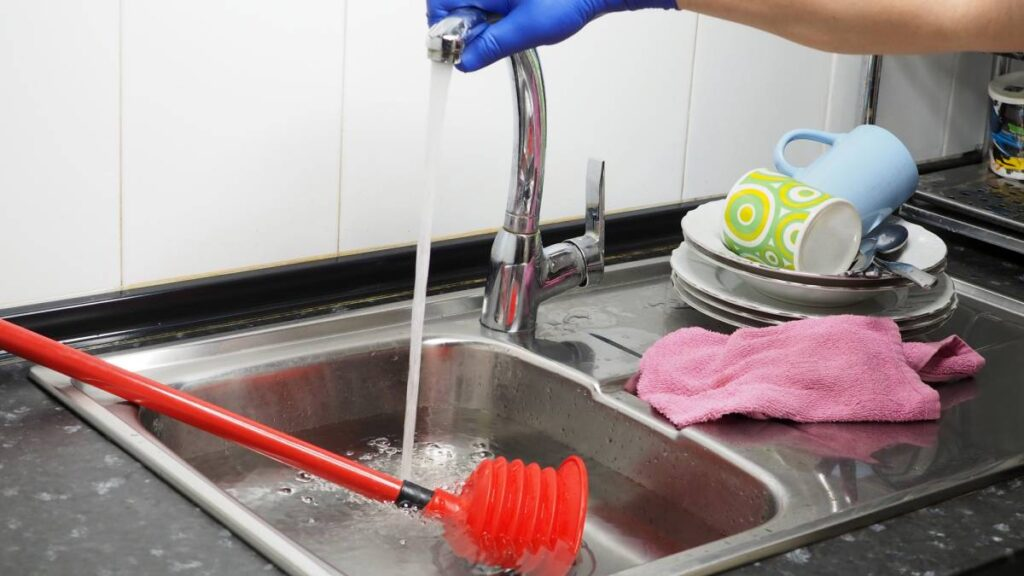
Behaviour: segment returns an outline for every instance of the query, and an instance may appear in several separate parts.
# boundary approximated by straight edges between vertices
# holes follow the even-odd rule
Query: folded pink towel
[[[903,343],[898,327],[891,319],[853,316],[835,316],[790,322],[776,327],[738,330],[730,336],[695,328],[682,329],[659,340],[643,355],[636,384],[638,395],[679,427],[714,420],[728,414],[740,414],[759,419],[780,418],[801,422],[900,421],[933,420],[940,416],[939,394],[924,382],[948,381],[970,376],[984,367],[985,360],[955,335],[937,343]]]

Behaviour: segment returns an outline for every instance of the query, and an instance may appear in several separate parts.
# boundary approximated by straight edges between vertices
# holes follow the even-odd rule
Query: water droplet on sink
[[[296,476],[296,480],[300,482],[307,483],[312,482],[314,478],[312,475],[304,471],[299,471]]]
[[[313,497],[309,496],[301,496],[301,501],[306,504],[315,505],[316,505],[316,503]]]
[[[355,452],[351,450],[349,450],[345,452],[345,455],[349,457],[354,456]]]
[[[384,453],[388,456],[393,456],[399,453],[401,449],[394,447],[391,447],[384,449]]]
[[[399,543],[401,546],[405,546],[407,544],[407,540],[405,539],[401,539],[400,538]]]
[[[289,495],[293,494],[294,490],[293,488],[289,487],[282,487],[278,489],[278,493],[282,494],[283,495]]]
[[[476,442],[471,446],[476,449],[485,449],[488,447],[487,443],[481,442]]]

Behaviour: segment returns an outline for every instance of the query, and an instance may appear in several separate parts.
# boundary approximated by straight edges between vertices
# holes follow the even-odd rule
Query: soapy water
[[[348,574],[409,574],[464,575],[508,574],[512,572],[472,565],[455,555],[444,540],[442,523],[422,518],[418,512],[399,509],[392,504],[374,501],[327,481],[235,447],[189,459],[190,463],[248,508],[313,553]],[[524,449],[517,442],[534,443],[535,439],[517,430],[508,453],[502,443],[480,434],[494,419],[483,414],[435,415],[421,410],[420,417],[431,432],[414,444],[411,461],[413,476],[420,485],[457,492],[482,460]],[[301,433],[302,438],[390,474],[398,474],[402,458],[401,439],[395,413],[324,427]],[[597,562],[585,542],[572,575],[587,576],[596,572]],[[434,425],[439,419],[451,424],[452,432],[439,432]]]

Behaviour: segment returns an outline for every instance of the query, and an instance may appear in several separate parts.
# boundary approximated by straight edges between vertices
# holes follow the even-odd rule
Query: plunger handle
[[[431,491],[360,464],[156,381],[124,369],[4,320],[0,318],[0,348],[13,354],[110,393],[128,401],[241,445],[283,463],[345,487],[371,499],[422,508],[430,499]]]

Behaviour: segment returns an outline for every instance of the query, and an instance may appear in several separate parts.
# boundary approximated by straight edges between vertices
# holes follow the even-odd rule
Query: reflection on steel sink
[[[429,306],[414,479],[427,486],[453,486],[483,458],[495,453],[555,465],[570,452],[583,456],[590,470],[592,496],[578,574],[706,574],[775,554],[997,479],[1024,465],[1024,423],[1016,415],[1024,400],[1017,361],[1024,352],[1024,307],[961,284],[961,310],[934,338],[956,330],[990,361],[978,381],[943,387],[944,419],[936,423],[795,426],[787,423],[734,419],[678,431],[622,387],[636,370],[639,354],[665,333],[687,325],[728,330],[676,301],[664,259],[611,268],[602,287],[553,299],[541,309],[536,335],[495,334],[479,326],[480,294],[468,292],[434,298]],[[291,574],[468,574],[442,543],[438,527],[373,503],[153,413],[147,412],[37,367],[32,378]],[[407,361],[408,306],[388,306],[111,355],[107,359],[376,467],[394,472],[398,466]]]

